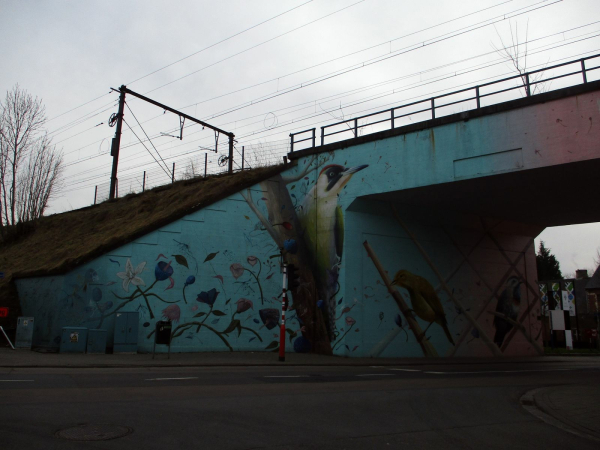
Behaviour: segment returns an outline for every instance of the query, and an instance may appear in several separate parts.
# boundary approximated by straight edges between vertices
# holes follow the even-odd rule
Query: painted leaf
[[[349,346],[346,344],[345,346],[348,351],[350,351]]]
[[[296,185],[292,185],[290,189],[291,190],[295,189]]]
[[[339,299],[341,300],[338,301],[338,305],[340,305],[342,303],[343,299],[343,297]]]
[[[241,322],[237,319],[233,319],[235,320],[232,320],[228,327],[221,333],[226,334],[227,334],[231,332],[237,328],[240,323]]]
[[[208,255],[207,256],[203,262],[205,262],[210,261],[216,257],[219,252],[214,252],[216,253],[211,253]]]
[[[211,323],[211,324],[215,324],[219,322],[220,319],[218,318],[216,319],[214,319]]]
[[[266,280],[270,279],[273,275],[275,273],[272,273],[266,277]]]
[[[151,325],[150,324],[149,322],[145,322],[143,325],[143,327],[147,327]]]
[[[215,275],[217,276],[213,276],[213,278],[219,279],[221,283],[224,283],[224,280],[222,275]]]
[[[231,300],[231,298],[227,299],[227,301],[225,303],[226,306]]]
[[[224,316],[227,315],[223,312],[219,310],[214,310],[212,313],[213,315],[218,316]]]
[[[256,337],[251,337],[248,342],[252,342],[255,338],[256,340]]]
[[[272,349],[277,348],[279,344],[277,340],[273,341],[265,348],[265,350],[269,350]]]
[[[207,314],[205,313],[207,312],[201,312],[197,314],[192,317],[201,317]]]
[[[183,255],[172,255],[175,259],[177,263],[188,268],[189,268],[187,260]]]
[[[251,218],[246,215],[244,215],[244,218],[248,220],[251,220],[249,219]]]

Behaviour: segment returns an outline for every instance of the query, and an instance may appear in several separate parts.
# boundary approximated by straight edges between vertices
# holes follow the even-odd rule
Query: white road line
[[[183,380],[198,379],[198,377],[178,377],[176,378],[160,378],[146,379],[146,381],[157,381],[176,380]]]
[[[414,372],[421,372],[421,370],[415,369],[405,369],[395,368],[391,368],[387,370],[397,371]]]
[[[0,380],[0,382],[32,382],[36,380],[34,380]]]
[[[454,372],[446,372],[428,371],[423,372],[429,374],[475,374],[498,373],[513,373],[536,372],[559,371],[567,371],[578,370],[576,369],[526,369],[522,370],[516,370],[494,371],[476,371]]]
[[[384,373],[386,374],[377,373],[375,374],[361,374],[355,375],[360,377],[375,376],[394,376],[394,374],[390,374]]]
[[[293,378],[310,377],[307,375],[289,375],[285,376],[263,376],[266,378]]]

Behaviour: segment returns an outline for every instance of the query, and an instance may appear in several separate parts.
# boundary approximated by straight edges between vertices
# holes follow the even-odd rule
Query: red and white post
[[[282,300],[281,320],[280,333],[279,358],[279,362],[285,362],[285,336],[286,332],[285,319],[285,315],[287,308],[287,264],[283,263],[283,277]]]

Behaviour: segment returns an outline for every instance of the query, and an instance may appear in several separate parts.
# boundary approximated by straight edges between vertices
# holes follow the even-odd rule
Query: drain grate
[[[110,440],[122,437],[132,433],[133,429],[129,427],[109,424],[81,424],[76,426],[63,429],[56,432],[55,436],[59,438],[76,441],[97,441]]]

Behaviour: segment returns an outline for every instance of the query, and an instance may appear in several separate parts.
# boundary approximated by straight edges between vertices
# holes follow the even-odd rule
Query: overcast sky
[[[277,160],[285,153],[289,133],[315,127],[451,90],[512,74],[511,69],[493,49],[511,43],[511,30],[518,30],[518,41],[529,41],[528,67],[534,68],[600,52],[600,11],[598,0],[421,0],[417,2],[398,0],[301,0],[162,1],[140,0],[35,1],[0,0],[0,25],[4,38],[0,51],[0,93],[18,85],[42,99],[46,107],[48,131],[65,156],[65,180],[61,196],[51,203],[51,214],[92,204],[96,185],[101,197],[107,193],[112,159],[108,153],[114,130],[107,125],[109,116],[116,111],[117,94],[109,90],[124,84],[133,90],[236,134],[236,152],[246,147],[250,166]],[[168,182],[174,161],[178,179],[190,163],[204,171],[204,154],[208,154],[209,170],[217,170],[218,156],[227,152],[225,135],[217,142],[212,131],[186,123],[180,141],[178,117],[130,97],[126,111],[119,170],[120,193],[140,189],[144,170],[150,186]],[[564,273],[595,266],[593,260],[600,243],[600,223],[546,230],[536,241],[544,240],[560,261]]]

